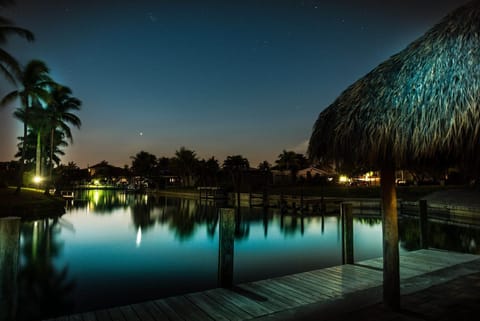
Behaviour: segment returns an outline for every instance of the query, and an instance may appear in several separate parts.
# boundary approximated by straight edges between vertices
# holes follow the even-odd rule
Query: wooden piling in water
[[[354,262],[353,229],[353,217],[352,204],[348,203],[341,203],[341,211],[342,243],[342,264],[353,264]]]
[[[231,288],[233,285],[234,257],[234,245],[235,223],[235,210],[230,208],[221,208],[219,211],[219,246],[218,269],[218,282],[220,287]]]
[[[20,231],[20,217],[7,217],[5,218],[0,218],[0,321],[8,321],[16,319],[16,315],[18,300],[17,278],[18,270],[18,266]]]
[[[420,244],[421,248],[425,249],[428,248],[428,212],[427,201],[425,200],[420,200],[419,203],[419,214],[420,240]]]

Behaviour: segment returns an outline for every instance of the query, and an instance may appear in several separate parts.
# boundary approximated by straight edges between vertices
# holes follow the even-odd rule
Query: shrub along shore
[[[60,216],[65,213],[65,202],[62,198],[46,195],[44,195],[43,190],[39,190],[26,188],[23,188],[19,194],[16,193],[16,188],[0,188],[0,217],[15,216],[21,217],[23,219],[34,219],[44,217]]]

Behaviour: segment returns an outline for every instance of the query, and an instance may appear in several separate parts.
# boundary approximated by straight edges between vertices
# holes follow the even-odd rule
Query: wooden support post
[[[0,218],[0,321],[8,321],[16,319],[16,315],[18,300],[17,278],[18,266],[20,231],[20,217],[8,217],[6,218]]]
[[[425,200],[420,200],[419,203],[419,213],[420,235],[420,242],[421,248],[425,249],[428,248],[428,218],[427,201]]]
[[[250,190],[249,195],[249,206],[251,209],[252,205],[252,193]]]
[[[325,229],[325,218],[323,214],[322,213],[321,220],[321,233],[323,236]]]
[[[380,171],[381,181],[381,188],[383,208],[382,216],[383,216],[383,293],[384,305],[397,312],[400,308],[400,284],[399,261],[398,234],[398,223],[397,202],[395,180],[395,171],[394,166],[386,166]]]
[[[234,252],[235,219],[235,210],[230,208],[221,208],[219,212],[220,217],[219,222],[219,247],[218,270],[218,282],[220,287],[227,288],[231,288],[233,285]]]
[[[353,217],[352,204],[348,203],[341,203],[342,237],[342,264],[352,264],[354,263],[353,228]]]

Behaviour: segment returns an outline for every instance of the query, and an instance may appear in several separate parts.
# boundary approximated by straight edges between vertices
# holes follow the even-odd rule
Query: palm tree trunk
[[[25,111],[25,115],[23,133],[23,139],[21,156],[19,170],[16,193],[19,194],[23,185],[23,178],[25,170],[25,163],[27,144],[28,119],[29,116],[27,102],[24,101]]]
[[[381,179],[381,185],[383,208],[383,294],[384,304],[396,312],[400,309],[400,289],[399,266],[398,231],[398,223],[397,202],[395,180],[395,168],[391,165],[387,165],[380,171]]]
[[[41,131],[39,130],[37,134],[36,151],[36,162],[35,175],[39,177],[40,175],[41,177],[41,164],[42,160],[41,157],[42,153],[41,148]]]
[[[50,159],[49,176],[49,181],[52,182],[53,164],[53,154],[54,142],[54,128],[51,129],[50,142]]]

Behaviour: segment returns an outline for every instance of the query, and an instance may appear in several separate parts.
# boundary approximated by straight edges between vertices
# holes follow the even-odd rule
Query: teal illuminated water
[[[29,319],[115,306],[184,293],[218,287],[219,237],[219,209],[193,200],[169,198],[150,198],[140,195],[127,195],[117,192],[96,190],[77,195],[78,200],[69,205],[66,214],[59,219],[48,219],[22,223],[21,231],[19,279],[19,319]],[[341,264],[341,230],[338,216],[283,216],[273,210],[242,208],[235,214],[233,270],[233,284]],[[381,218],[377,216],[354,219],[354,245],[356,261],[382,256]],[[401,224],[401,251],[415,249],[418,245],[416,226],[405,228],[408,224]],[[478,240],[478,233],[473,238]]]

